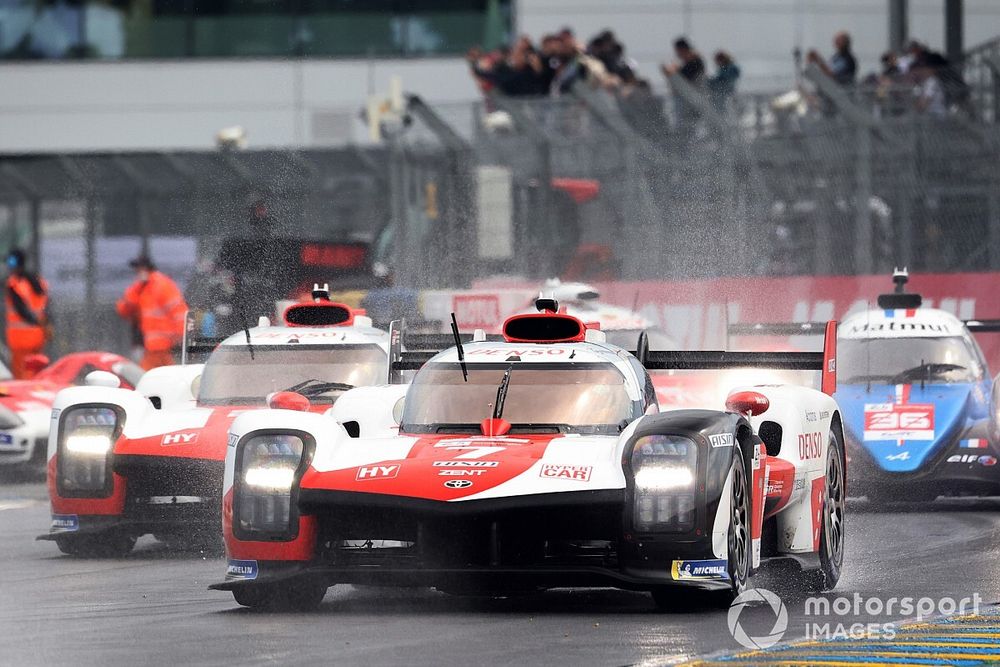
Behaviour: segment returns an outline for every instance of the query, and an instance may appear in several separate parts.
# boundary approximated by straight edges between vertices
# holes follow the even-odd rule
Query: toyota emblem
[[[449,480],[444,482],[444,486],[448,488],[457,489],[462,489],[470,487],[473,485],[473,481],[458,479],[460,480]]]

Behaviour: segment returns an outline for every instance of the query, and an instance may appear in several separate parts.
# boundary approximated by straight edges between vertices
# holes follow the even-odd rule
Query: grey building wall
[[[405,90],[419,93],[429,101],[445,105],[476,99],[477,92],[460,58],[406,60],[312,60],[299,63],[268,60],[15,63],[0,66],[0,154],[43,151],[196,148],[211,147],[215,133],[224,126],[243,125],[253,146],[319,145],[367,140],[358,115],[370,91],[387,92],[391,75],[401,76]],[[831,34],[841,28],[853,33],[862,72],[874,70],[887,42],[887,0],[521,0],[517,8],[518,30],[536,37],[569,24],[584,39],[606,27],[618,33],[641,71],[657,87],[664,86],[657,64],[671,58],[670,45],[675,36],[686,33],[706,56],[721,47],[731,52],[744,69],[743,90],[782,90],[791,85],[794,75],[792,49],[815,47],[829,55]],[[966,0],[966,44],[971,46],[1000,34],[1000,3],[996,0]],[[943,0],[910,0],[910,35],[943,48]]]

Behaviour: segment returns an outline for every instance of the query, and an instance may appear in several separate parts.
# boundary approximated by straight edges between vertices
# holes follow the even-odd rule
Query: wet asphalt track
[[[207,584],[224,576],[221,559],[171,552],[150,538],[144,538],[131,556],[121,561],[76,559],[60,555],[52,543],[33,540],[48,528],[48,507],[42,483],[0,483],[0,664],[149,665],[201,664],[530,665],[659,665],[740,648],[728,633],[725,611],[702,609],[656,614],[647,595],[617,591],[558,591],[510,600],[456,599],[428,590],[405,591],[336,587],[330,590],[319,612],[308,614],[257,615],[237,607],[229,594],[205,590]],[[880,513],[868,512],[863,501],[850,504],[847,564],[837,594],[929,597],[978,595],[990,602],[1000,599],[1000,502],[937,501],[931,511],[906,506]],[[783,595],[791,617],[785,640],[799,639],[804,631],[803,600],[782,590],[780,576],[756,582]],[[752,635],[756,620],[770,628],[774,618],[763,609],[750,609],[743,616]],[[885,621],[894,619],[849,616],[847,622]]]

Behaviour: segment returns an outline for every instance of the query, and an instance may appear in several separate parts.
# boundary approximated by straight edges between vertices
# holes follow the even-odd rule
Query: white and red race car
[[[606,586],[651,591],[658,604],[673,604],[678,587],[696,587],[731,601],[765,559],[789,557],[801,563],[801,586],[826,590],[838,582],[844,556],[844,449],[840,411],[830,394],[835,386],[836,325],[831,322],[826,353],[640,352],[640,358],[606,342],[603,333],[558,310],[554,300],[539,299],[540,313],[513,316],[503,325],[503,342],[492,342],[479,330],[470,342],[431,356],[392,354],[394,370],[420,368],[410,386],[367,387],[347,392],[327,415],[268,409],[242,413],[230,427],[223,502],[223,527],[229,561],[226,579],[211,588],[231,591],[239,604],[262,608],[306,608],[317,605],[332,584],[422,585],[453,593],[499,594],[564,586]],[[804,387],[760,386],[731,393],[725,409],[660,411],[647,369],[724,367],[823,369],[825,393]]]
[[[92,378],[90,383],[110,385],[69,388],[58,394],[53,407],[48,452],[48,483],[52,512],[50,532],[38,538],[53,540],[64,553],[86,556],[115,556],[130,552],[138,536],[149,533],[166,542],[186,546],[222,546],[219,532],[223,467],[229,423],[241,412],[268,404],[324,412],[347,390],[387,380],[389,334],[371,326],[370,319],[346,306],[321,299],[314,303],[296,304],[285,311],[285,326],[259,326],[233,335],[221,342],[204,364],[169,366],[148,371],[134,391],[118,387],[103,376]]]

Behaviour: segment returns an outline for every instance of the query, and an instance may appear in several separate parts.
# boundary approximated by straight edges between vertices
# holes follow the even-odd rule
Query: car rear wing
[[[403,382],[402,372],[419,370],[424,364],[441,351],[455,346],[455,334],[423,333],[406,333],[405,320],[395,320],[390,323],[389,330],[390,341],[389,352],[388,383],[395,384]],[[475,341],[475,334],[459,333],[458,338],[463,344]],[[505,340],[498,333],[478,337],[478,340],[499,341]]]
[[[806,335],[824,335],[827,322],[800,322],[790,323],[736,323],[728,325],[727,332],[730,336],[783,336]]]
[[[645,332],[641,333],[634,356],[649,370],[712,370],[736,368],[759,368],[789,370],[820,371],[822,375],[822,392],[832,394],[836,391],[836,366],[837,322],[831,321],[824,324],[824,351],[818,352],[653,351],[649,350]],[[388,374],[388,383],[401,383],[402,372],[418,370],[441,350],[455,346],[455,338],[446,334],[431,334],[406,337],[406,341],[413,345],[414,349],[403,350],[403,338],[404,322],[395,321],[390,324],[390,354]],[[471,341],[474,337],[460,334],[462,343]],[[489,336],[486,340],[503,340],[503,336]]]
[[[963,323],[971,333],[1000,333],[1000,319],[971,319],[969,320],[964,320]]]
[[[226,337],[203,337],[199,338],[189,338],[182,350],[181,364],[199,363],[203,363],[207,358]]]
[[[773,335],[822,334],[824,338],[823,352],[789,351],[785,352],[763,351],[649,351],[645,339],[645,334],[641,335],[635,355],[648,370],[712,370],[738,368],[752,368],[786,370],[820,371],[822,375],[821,388],[823,392],[832,395],[836,390],[837,321],[817,322],[797,324],[765,324],[743,325],[754,333],[745,335]]]

